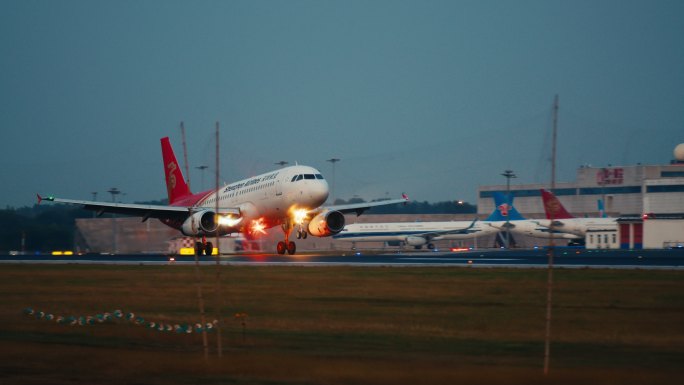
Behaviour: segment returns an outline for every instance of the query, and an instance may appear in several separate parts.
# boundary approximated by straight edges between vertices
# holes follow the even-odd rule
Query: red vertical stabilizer
[[[181,199],[191,195],[191,192],[184,178],[172,148],[168,137],[161,138],[161,143],[164,166],[165,177],[167,189],[169,204],[173,204]]]
[[[552,192],[542,189],[541,188],[541,193],[545,212],[546,214],[546,218],[555,220],[560,219],[567,219],[574,218],[564,207],[558,199]]]

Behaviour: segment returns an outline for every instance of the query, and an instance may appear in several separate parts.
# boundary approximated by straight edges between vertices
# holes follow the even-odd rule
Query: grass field
[[[201,334],[161,332],[122,319],[93,325],[71,326],[26,315],[24,308],[65,316],[87,316],[119,309],[158,323],[194,323],[200,321],[194,266],[3,265],[0,286],[0,384],[375,384],[432,384],[477,383],[646,384],[679,382],[684,374],[684,271],[602,270],[556,270],[555,276],[550,375],[542,375],[545,327],[546,271],[538,269],[311,267],[221,267],[224,357],[216,357],[216,333],[209,333],[210,359],[204,360]],[[201,267],[202,289],[209,320],[217,319],[216,268]],[[248,314],[244,328],[236,313]]]

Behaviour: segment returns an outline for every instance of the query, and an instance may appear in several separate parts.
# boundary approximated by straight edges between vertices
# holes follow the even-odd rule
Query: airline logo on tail
[[[172,204],[185,197],[192,195],[192,194],[184,179],[178,163],[172,148],[168,137],[161,138],[161,143],[164,167],[169,204]]]
[[[506,194],[499,192],[494,192],[493,196],[495,203],[495,209],[492,213],[485,221],[496,221],[517,220],[521,220],[525,219],[517,210],[512,204],[513,200],[513,196],[508,197]]]
[[[544,207],[547,219],[567,219],[574,218],[564,207],[554,194],[547,190],[541,189],[541,193]]]
[[[498,206],[497,207],[497,208],[502,216],[506,217],[508,216],[509,206],[507,203],[505,203]]]

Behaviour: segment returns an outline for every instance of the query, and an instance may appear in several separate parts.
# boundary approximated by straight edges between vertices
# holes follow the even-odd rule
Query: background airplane
[[[551,192],[541,188],[541,193],[547,220],[539,224],[549,228],[553,225],[554,230],[569,234],[573,234],[583,238],[586,235],[587,231],[614,230],[617,225],[616,218],[602,217],[589,217],[579,218],[575,217],[568,212],[557,197]],[[602,209],[602,202],[599,202],[599,208]]]
[[[433,241],[442,240],[464,240],[489,235],[505,230],[507,218],[512,229],[525,219],[512,205],[512,199],[505,198],[502,193],[494,193],[495,209],[484,221],[449,221],[415,222],[363,223],[349,224],[339,233],[332,237],[337,240],[356,242],[398,242],[419,248],[426,244],[428,249],[434,249]],[[530,223],[529,227],[536,227],[536,224]]]
[[[449,221],[415,222],[371,223],[357,223],[348,225],[339,233],[332,237],[337,240],[356,242],[398,242],[419,248],[426,244],[428,249],[434,249],[433,241],[440,240],[458,240],[469,239],[493,233],[499,230],[481,224],[476,220],[471,221]]]
[[[505,233],[507,228],[511,233],[524,235],[537,238],[550,238],[552,234],[555,239],[567,239],[571,240],[583,238],[580,236],[572,233],[562,232],[556,228],[550,229],[550,221],[527,219],[521,215],[513,205],[514,196],[512,194],[508,195],[498,192],[493,193],[496,208],[495,215],[489,216],[494,219],[485,223]]]
[[[298,165],[282,168],[229,184],[214,190],[193,194],[186,183],[168,137],[161,139],[162,152],[169,205],[151,205],[112,203],[38,196],[39,203],[43,200],[59,203],[79,205],[85,209],[97,211],[99,215],[107,212],[142,217],[143,222],[150,218],[157,218],[163,223],[180,231],[185,235],[196,237],[196,253],[211,255],[213,244],[205,239],[209,236],[221,236],[239,232],[251,238],[264,234],[265,230],[279,225],[285,234],[284,241],[279,241],[276,248],[279,254],[296,252],[296,244],[289,240],[290,234],[295,229],[297,238],[306,238],[309,234],[323,238],[339,233],[345,226],[344,213],[355,212],[358,216],[370,207],[408,202],[408,197],[396,199],[365,203],[322,207],[328,197],[329,187],[321,172],[311,166]]]

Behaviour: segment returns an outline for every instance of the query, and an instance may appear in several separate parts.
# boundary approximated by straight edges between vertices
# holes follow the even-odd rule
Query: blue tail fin
[[[602,199],[598,199],[600,200],[597,200],[598,206],[599,216],[603,218],[607,217],[607,214],[605,210],[604,203]]]
[[[489,221],[496,221],[517,220],[521,220],[525,219],[517,210],[513,205],[513,195],[511,194],[509,198],[505,193],[498,192],[494,192],[495,209],[489,217],[484,220]]]

